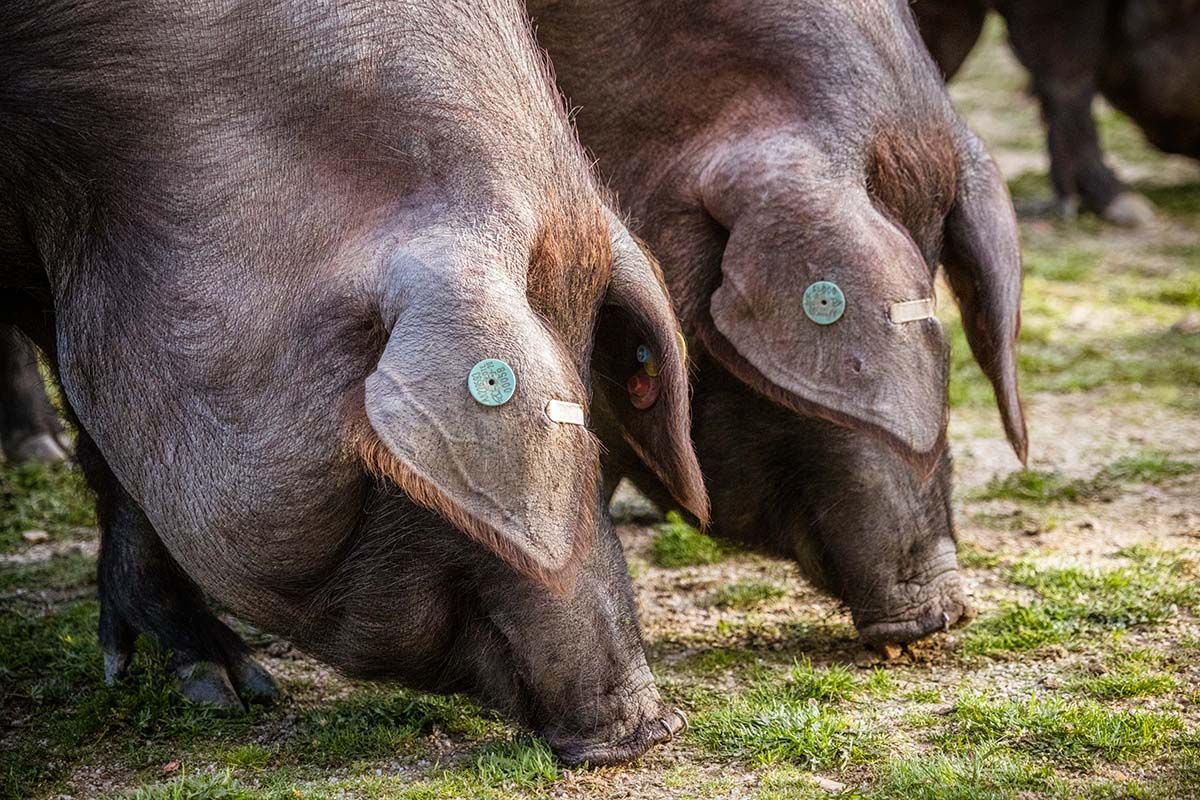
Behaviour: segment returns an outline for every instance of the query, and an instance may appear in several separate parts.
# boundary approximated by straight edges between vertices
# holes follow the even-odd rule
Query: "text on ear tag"
[[[817,281],[808,286],[804,293],[802,300],[803,309],[807,317],[812,321],[820,325],[829,325],[840,319],[844,313],[846,306],[846,298],[839,286],[831,281]]]
[[[508,402],[515,392],[516,380],[514,372],[507,363],[499,359],[484,359],[475,364],[469,373],[467,381],[469,392],[476,401],[485,406],[499,406]]]
[[[935,302],[933,298],[925,298],[921,299],[894,303],[889,308],[889,318],[892,323],[899,324],[933,318],[935,309]]]

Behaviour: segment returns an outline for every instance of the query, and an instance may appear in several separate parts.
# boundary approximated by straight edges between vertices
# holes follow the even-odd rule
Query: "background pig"
[[[353,675],[396,679],[430,690],[467,692],[533,726],[566,760],[602,763],[630,758],[677,731],[683,720],[663,707],[645,663],[622,555],[603,510],[597,442],[585,426],[552,421],[549,401],[588,404],[592,352],[648,344],[665,367],[655,405],[639,412],[625,396],[625,374],[594,376],[629,441],[689,508],[703,517],[705,498],[688,436],[685,374],[669,301],[652,265],[603,205],[518,7],[509,2],[285,4],[121,0],[97,4],[43,0],[4,7],[0,28],[0,321],[17,323],[49,354],[80,427],[78,456],[97,497],[102,530],[100,635],[109,680],[122,675],[138,632],[154,634],[172,653],[183,691],[193,699],[229,706],[275,693],[274,685],[233,632],[207,611],[204,594]],[[468,392],[468,371],[489,357],[506,361],[516,378],[511,397],[486,407]]]
[[[66,460],[65,441],[61,424],[46,395],[35,352],[17,329],[9,325],[0,325],[0,442],[5,458],[14,463],[29,461],[54,463]]]
[[[1052,180],[1063,212],[1073,214],[1079,203],[1117,225],[1140,225],[1153,217],[1149,202],[1131,190],[1105,164],[1091,107],[1097,92],[1136,121],[1152,144],[1165,152],[1200,158],[1200,4],[1194,0],[1140,0],[1136,2],[1100,0],[917,0],[913,5],[925,40],[946,77],[953,77],[978,39],[989,5],[1004,17],[1014,54],[1030,72],[1047,128]]]
[[[661,263],[695,360],[693,432],[710,494],[715,532],[797,560],[806,576],[847,603],[866,642],[908,641],[953,623],[968,613],[957,571],[950,497],[950,460],[945,448],[947,345],[940,325],[919,302],[932,296],[935,270],[942,263],[960,304],[972,350],[994,385],[1009,439],[1024,459],[1026,434],[1016,383],[1014,346],[1019,324],[1020,267],[1015,221],[1005,187],[982,145],[955,116],[905,3],[896,2],[610,2],[568,0],[529,3],[540,42],[551,56],[560,85],[575,106],[580,135]],[[804,310],[810,286],[836,282],[846,303],[842,315],[818,324],[823,309]],[[625,473],[654,498],[666,497],[662,487],[614,443],[610,476]]]

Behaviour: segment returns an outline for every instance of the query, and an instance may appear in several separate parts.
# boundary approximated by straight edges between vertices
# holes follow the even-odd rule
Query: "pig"
[[[816,2],[532,0],[527,4],[560,86],[575,108],[579,135],[630,216],[632,226],[660,260],[693,360],[693,435],[708,490],[714,534],[796,561],[804,577],[848,606],[863,643],[885,646],[914,640],[971,616],[957,565],[951,502],[951,460],[946,447],[948,344],[932,311],[935,273],[940,262],[957,298],[973,353],[994,386],[1007,436],[1023,460],[1028,442],[1015,373],[1021,270],[1015,218],[1005,184],[983,146],[955,114],[903,0]],[[609,457],[604,466],[609,488],[623,474],[653,500],[669,505],[666,486],[636,464],[631,451],[597,413]]]
[[[1200,3],[1195,0],[1140,0],[1136,3],[1107,0],[916,0],[914,6],[923,36],[947,80],[955,75],[977,40],[990,6],[1006,20],[1010,44],[1019,61],[1031,74],[1047,130],[1051,176],[1060,213],[1071,218],[1080,206],[1119,226],[1138,227],[1154,219],[1152,204],[1122,181],[1105,162],[1091,107],[1097,92],[1138,124],[1151,144],[1163,151],[1200,159]]]
[[[47,464],[60,463],[67,460],[67,442],[63,428],[47,396],[34,350],[14,326],[0,324],[0,448],[10,464],[33,462]]]
[[[586,424],[592,385],[615,412],[628,442],[688,509],[703,518],[707,501],[689,434],[688,387],[677,323],[658,270],[618,218],[589,169],[520,6],[511,0],[302,3],[159,0],[29,0],[0,10],[0,320],[19,326],[48,356],[78,430],[77,457],[95,494],[102,535],[99,557],[100,639],[107,681],[123,677],[138,633],[152,634],[170,653],[181,691],[192,700],[235,709],[276,695],[275,683],[235,633],[209,610],[208,599],[353,677],[398,681],[420,690],[468,694],[540,734],[566,763],[607,764],[631,759],[682,730],[683,716],[662,702],[645,658],[625,563],[604,506],[597,437]],[[634,403],[626,388],[643,347],[662,365],[654,404]]]

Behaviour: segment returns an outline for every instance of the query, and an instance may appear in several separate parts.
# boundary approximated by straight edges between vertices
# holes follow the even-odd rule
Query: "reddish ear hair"
[[[1017,224],[1006,185],[979,139],[963,128],[959,142],[960,178],[956,199],[946,221],[942,259],[946,275],[960,306],[964,329],[975,357],[993,387],[1007,436],[1022,464],[1027,461],[1028,437],[1018,385],[1016,350],[1020,327],[1021,263]]]

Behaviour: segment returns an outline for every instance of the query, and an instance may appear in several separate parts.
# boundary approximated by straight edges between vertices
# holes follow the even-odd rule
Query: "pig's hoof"
[[[212,661],[198,661],[176,667],[178,686],[182,695],[191,702],[225,710],[244,710],[244,703],[272,701],[278,693],[275,682],[263,668],[247,656],[239,659],[229,668]]]
[[[244,707],[224,667],[212,661],[201,661],[183,665],[176,669],[179,691],[188,700],[194,703],[222,710],[242,710]]]
[[[1102,218],[1108,223],[1122,227],[1131,228],[1139,228],[1149,224],[1155,220],[1155,214],[1153,206],[1143,195],[1130,191],[1121,193],[1108,204],[1101,213]]]
[[[594,767],[615,765],[635,760],[652,747],[669,741],[687,730],[687,720],[682,711],[674,708],[655,718],[645,721],[634,731],[618,739],[595,742],[566,742],[559,744],[551,741],[551,747],[562,762],[568,766],[588,765]]]
[[[22,463],[29,462],[47,464],[61,463],[68,460],[68,455],[51,434],[47,433],[42,433],[27,437],[15,445],[10,452],[10,460],[16,463]]]

